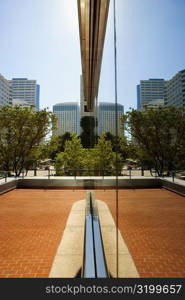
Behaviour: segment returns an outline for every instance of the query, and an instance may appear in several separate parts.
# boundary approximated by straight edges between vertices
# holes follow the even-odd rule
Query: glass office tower
[[[27,102],[30,106],[33,105],[36,107],[36,110],[39,110],[40,96],[40,87],[37,83],[36,80],[29,80],[26,78],[13,78],[13,79],[9,81],[11,86],[12,92],[12,98],[15,100],[21,100]]]
[[[116,133],[116,108],[115,103],[111,102],[100,102],[98,106],[98,135],[100,135],[104,132],[109,132],[115,135]],[[122,133],[120,116],[124,113],[124,109],[123,105],[119,104],[117,104],[117,119],[118,133],[119,135]]]
[[[9,81],[0,74],[0,106],[9,105],[13,104],[12,103],[12,101],[10,85]]]
[[[164,100],[165,88],[165,80],[163,79],[150,79],[148,80],[142,80],[140,81],[140,85],[137,85],[137,109],[139,110],[143,108],[146,105],[152,101],[160,100]]]
[[[79,134],[80,124],[80,111],[79,106],[77,102],[62,102],[64,103],[59,103],[54,105],[53,108],[53,112],[56,116],[57,118],[57,130],[54,132],[58,134],[63,134],[66,132],[74,133]]]

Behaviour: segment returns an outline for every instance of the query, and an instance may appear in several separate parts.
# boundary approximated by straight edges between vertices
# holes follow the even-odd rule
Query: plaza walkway
[[[119,198],[119,226],[124,240],[132,256],[138,271],[141,277],[185,277],[185,197],[180,196],[164,189],[152,189],[136,190],[121,190],[118,192]],[[106,201],[115,219],[116,211],[115,198],[116,200],[116,194],[114,190],[101,191],[96,191],[96,196],[98,199]]]
[[[85,198],[85,192],[81,191],[43,190],[27,190],[17,189],[0,196],[0,277],[48,277],[53,260],[63,232],[65,227],[66,221],[73,203],[77,200]]]
[[[86,191],[82,190],[36,190],[17,189],[0,196],[0,277],[48,277],[52,264],[54,258],[64,230],[72,205],[78,200],[84,199],[86,195]],[[185,197],[180,196],[164,189],[156,189],[134,190],[119,190],[119,227],[123,238],[132,256],[140,277],[185,277]],[[107,204],[114,218],[116,214],[116,207],[115,203],[116,195],[115,190],[97,190],[95,193],[97,199],[104,200]]]

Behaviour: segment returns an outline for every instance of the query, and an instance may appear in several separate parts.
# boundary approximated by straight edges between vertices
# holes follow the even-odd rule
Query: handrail
[[[0,171],[0,179],[5,179],[5,182],[7,182],[8,172],[6,171]]]
[[[105,278],[109,277],[105,256],[103,244],[101,231],[98,213],[97,207],[92,192],[87,192],[86,207],[85,225],[84,244],[84,255],[82,271],[82,278]]]

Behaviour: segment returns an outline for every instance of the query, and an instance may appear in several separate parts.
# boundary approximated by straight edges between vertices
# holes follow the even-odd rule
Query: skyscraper
[[[57,125],[58,129],[54,132],[58,134],[63,134],[66,132],[74,133],[79,134],[80,128],[80,111],[79,106],[77,102],[62,102],[64,103],[59,103],[54,105],[53,108],[53,112],[56,116],[58,120],[57,121]]]
[[[10,85],[9,81],[0,74],[0,106],[9,105],[13,104],[12,103],[12,101]]]
[[[104,132],[109,132],[115,135],[116,133],[116,108],[115,103],[107,102],[100,102],[98,106],[98,135],[100,135]],[[122,133],[120,116],[124,113],[124,109],[123,105],[119,104],[117,104],[117,112],[118,116],[117,120],[118,132],[119,136]]]
[[[181,71],[180,71],[174,76],[170,80],[166,81],[165,88],[165,105],[169,105],[177,107],[185,107],[185,69]]]
[[[29,106],[34,105],[37,111],[38,109],[39,111],[40,93],[40,87],[37,83],[36,80],[29,80],[26,78],[13,78],[13,79],[9,81],[11,86],[12,92],[12,99],[15,100],[19,100],[28,103]]]
[[[165,86],[165,80],[163,79],[150,79],[148,80],[141,80],[139,85],[137,85],[137,108],[138,110],[142,109],[145,105],[151,104],[152,101],[157,101],[161,100],[161,103],[164,102]]]
[[[137,109],[139,110],[143,108],[144,106],[155,107],[164,105],[168,105],[178,107],[185,107],[185,69],[184,69],[175,74],[171,79],[167,80],[161,79],[157,79],[141,80],[139,85],[137,85]]]

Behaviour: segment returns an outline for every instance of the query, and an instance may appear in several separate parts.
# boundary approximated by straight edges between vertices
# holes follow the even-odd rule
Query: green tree
[[[151,175],[153,176],[153,170],[155,163],[155,162],[152,156],[150,155],[142,148],[135,142],[134,141],[130,141],[128,144],[128,158],[132,159],[137,162],[137,166],[141,167],[142,173],[144,176],[144,170],[150,170]]]
[[[97,120],[92,116],[85,116],[81,118],[80,126],[82,127],[83,131],[81,135],[80,134],[81,142],[84,148],[93,148],[96,143],[97,137],[95,134],[95,127],[97,127]]]
[[[97,171],[96,173],[97,166],[95,165],[97,164],[95,152],[93,147],[92,149],[84,149],[83,164],[83,169],[86,171],[82,173],[84,174],[82,175],[88,175],[88,176],[92,175],[96,175]]]
[[[70,175],[74,175],[79,169],[83,169],[84,165],[83,162],[84,154],[84,150],[81,144],[80,140],[76,134],[71,134],[71,140],[66,141],[65,146],[64,152],[59,153],[56,158],[55,162],[56,174],[59,175],[65,174]]]
[[[25,168],[26,161],[29,160],[35,150],[43,140],[45,137],[55,125],[55,117],[52,113],[45,110],[38,111],[34,111],[33,107],[24,108],[17,106],[4,106],[0,108],[0,155],[1,165],[3,169],[9,172],[12,170],[15,172],[16,176],[20,175],[22,169]]]
[[[65,174],[68,175],[80,174],[87,175],[110,175],[116,174],[115,169],[117,168],[118,173],[120,174],[122,169],[123,161],[119,153],[116,155],[112,150],[111,142],[105,140],[105,136],[103,135],[99,138],[98,143],[94,148],[84,149],[81,144],[80,139],[73,133],[71,141],[67,141],[65,145],[65,150],[57,155],[55,160],[55,164],[56,174],[61,176]],[[78,170],[82,170],[82,174],[80,171]]]
[[[115,135],[114,135],[110,132],[105,132],[104,135],[104,137],[106,141],[110,141],[112,146],[113,147],[114,147],[115,141]]]
[[[128,149],[127,140],[125,136],[123,135],[116,136],[109,132],[105,132],[104,135],[106,141],[110,141],[111,143],[113,152],[115,152],[120,153],[121,157],[120,158],[121,160],[125,160],[127,158],[128,154]]]
[[[67,141],[72,139],[71,134],[70,132],[66,132],[62,135],[55,135],[54,137],[55,143],[55,147],[53,147],[53,152],[51,147],[50,148],[51,150],[49,154],[49,157],[54,160],[57,154],[61,152],[64,152],[66,140]],[[53,145],[53,142],[51,141],[52,142],[51,146]]]
[[[94,154],[96,158],[96,167],[100,170],[100,174],[103,175],[107,175],[111,174],[111,173],[113,166],[114,152],[113,154],[111,142],[106,140],[104,135],[103,133],[99,139],[98,138],[98,143],[95,147],[94,150]]]
[[[153,162],[153,166],[158,174],[159,175],[163,174],[165,170],[169,172],[176,168],[179,162],[180,157],[182,157],[185,153],[185,111],[183,108],[167,107],[160,107],[158,108],[146,108],[142,111],[132,110],[122,117],[122,121],[126,128],[133,138],[139,147],[141,152],[143,152],[145,157],[151,161],[149,162]]]
[[[64,168],[65,164],[64,157],[64,152],[61,152],[57,154],[55,158],[55,168],[56,174],[57,176],[61,176],[65,175],[65,171]]]

